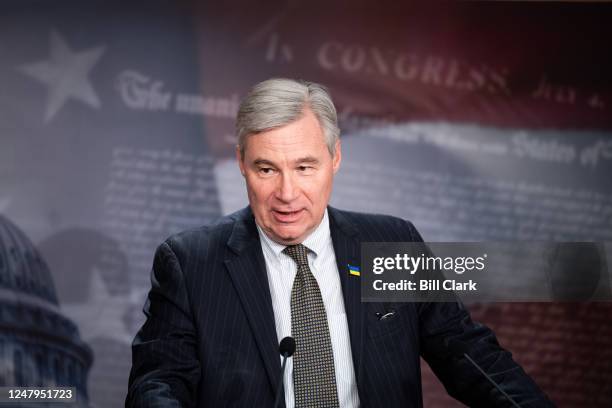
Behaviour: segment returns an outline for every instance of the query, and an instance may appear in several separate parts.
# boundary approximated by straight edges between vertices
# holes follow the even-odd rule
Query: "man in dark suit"
[[[277,393],[282,392],[285,407],[422,407],[420,356],[425,358],[451,395],[472,407],[513,406],[506,396],[494,388],[462,354],[465,350],[522,407],[548,407],[553,405],[499,344],[489,329],[473,321],[460,303],[361,303],[359,277],[348,272],[348,265],[359,265],[361,242],[376,241],[402,242],[423,240],[412,224],[399,218],[342,211],[328,206],[333,179],[342,159],[335,107],[324,87],[313,83],[275,78],[256,85],[241,104],[237,120],[237,159],[247,187],[250,206],[211,225],[178,234],[165,241],[156,252],[152,273],[152,286],[144,311],[148,319],[133,341],[133,361],[126,407],[272,407]],[[278,390],[281,370],[278,342],[287,335],[295,338],[297,348],[284,373],[285,388]],[[450,344],[462,344],[459,353]]]

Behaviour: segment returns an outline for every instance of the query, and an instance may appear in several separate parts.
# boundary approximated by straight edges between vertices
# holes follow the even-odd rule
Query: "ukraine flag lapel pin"
[[[347,263],[349,274],[353,276],[360,276],[360,267],[348,264]]]

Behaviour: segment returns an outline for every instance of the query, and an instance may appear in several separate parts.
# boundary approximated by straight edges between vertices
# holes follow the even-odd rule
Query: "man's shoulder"
[[[408,221],[396,216],[376,213],[368,213],[345,210],[332,207],[329,207],[330,214],[335,215],[340,215],[350,221],[357,223],[367,222],[386,223],[390,222],[400,224]]]
[[[201,249],[205,248],[211,244],[225,244],[231,235],[235,225],[248,219],[250,211],[246,208],[227,215],[223,216],[209,224],[189,229],[170,235],[164,242],[174,250],[196,246]]]
[[[352,229],[356,232],[364,239],[378,240],[382,241],[389,240],[396,241],[400,240],[409,241],[418,241],[423,240],[412,222],[396,216],[373,213],[365,213],[345,210],[329,207],[329,212],[333,225]]]

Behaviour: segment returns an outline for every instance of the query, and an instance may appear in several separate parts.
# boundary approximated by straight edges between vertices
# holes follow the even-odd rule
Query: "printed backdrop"
[[[336,181],[332,204],[344,209],[391,214],[412,220],[427,241],[612,241],[612,60],[610,50],[612,8],[606,5],[478,2],[393,6],[364,2],[344,9],[309,2],[273,2],[255,7],[246,1],[231,1],[226,9],[170,1],[116,2],[56,2],[50,7],[37,2],[4,2],[0,10],[0,306],[3,310],[0,334],[0,381],[4,384],[80,383],[92,407],[122,406],[130,367],[130,342],[144,319],[141,310],[149,285],[149,273],[155,248],[168,234],[210,222],[247,204],[244,184],[235,162],[233,122],[240,100],[254,83],[275,76],[307,79],[327,85],[336,101],[342,129],[343,164]],[[609,407],[612,403],[612,305],[594,303],[515,303],[470,305],[473,317],[495,329],[501,341],[560,407]],[[426,366],[423,373],[425,407],[462,406],[449,398]],[[69,334],[60,338],[51,336],[61,322]],[[60,351],[55,361],[47,360],[50,348]],[[51,316],[46,326],[37,323],[40,314]]]

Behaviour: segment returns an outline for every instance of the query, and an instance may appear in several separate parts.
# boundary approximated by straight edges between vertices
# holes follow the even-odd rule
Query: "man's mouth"
[[[272,213],[277,222],[285,223],[289,223],[297,221],[300,217],[303,211],[303,209],[292,211],[287,211],[273,210]]]

